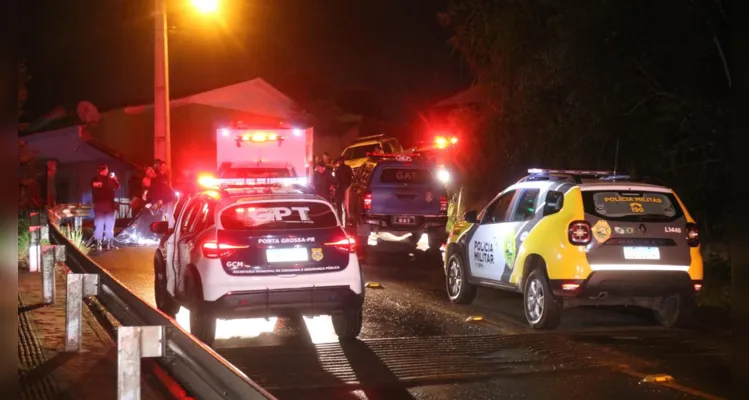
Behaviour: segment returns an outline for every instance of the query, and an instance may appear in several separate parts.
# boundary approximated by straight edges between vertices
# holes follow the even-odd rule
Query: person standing
[[[336,183],[334,205],[342,223],[343,223],[345,227],[348,220],[348,202],[349,188],[351,185],[353,178],[353,171],[351,167],[345,164],[343,156],[336,159],[335,179]]]
[[[328,201],[331,201],[331,193],[335,186],[335,180],[330,169],[326,165],[322,160],[317,165],[312,178],[312,183],[315,191],[318,196],[322,197]]]
[[[115,192],[120,186],[119,182],[114,172],[110,173],[106,164],[99,165],[97,176],[93,178],[91,182],[93,203],[93,207],[95,215],[95,224],[94,237],[97,242],[97,248],[102,249],[111,249],[115,248],[112,242],[114,236],[115,212]]]
[[[165,214],[166,219],[169,223],[170,228],[174,226],[174,209],[177,198],[176,194],[170,185],[168,178],[168,168],[165,162],[161,160],[156,160],[154,167],[156,174],[151,180],[151,184],[148,197],[150,198],[154,210],[163,210]]]

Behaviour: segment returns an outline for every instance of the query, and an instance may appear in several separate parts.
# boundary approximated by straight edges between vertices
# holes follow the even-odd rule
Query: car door
[[[543,216],[539,201],[541,190],[538,188],[525,188],[519,190],[512,203],[507,221],[501,224],[502,238],[502,258],[504,262],[500,277],[501,282],[509,283],[513,271],[518,250],[532,228]]]
[[[189,240],[192,234],[191,229],[194,224],[197,217],[198,211],[204,201],[200,198],[196,198],[186,205],[180,221],[175,230],[174,235],[175,240],[173,258],[173,269],[177,278],[177,284],[180,288],[181,286],[186,268],[190,261],[190,247]]]
[[[500,195],[483,211],[477,228],[470,239],[468,251],[470,268],[472,276],[479,278],[500,281],[504,267],[504,261],[502,244],[508,216],[511,204],[516,192],[512,190]]]

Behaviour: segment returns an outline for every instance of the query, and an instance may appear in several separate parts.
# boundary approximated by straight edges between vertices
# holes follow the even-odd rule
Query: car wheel
[[[189,311],[190,333],[198,339],[211,347],[215,339],[216,327],[216,317],[208,308],[203,298],[202,286],[198,278],[192,272],[187,281],[187,292],[189,300]]]
[[[677,328],[684,327],[690,321],[694,311],[694,298],[681,295],[674,295],[669,297],[658,299],[653,309],[655,318],[663,327],[670,328]]]
[[[361,331],[363,320],[363,309],[360,307],[355,310],[348,310],[338,314],[334,314],[331,316],[334,329],[335,332],[340,339],[353,339],[357,337]]]
[[[442,246],[444,241],[442,237],[440,237],[432,238],[430,235],[428,246],[429,246],[429,250],[435,251],[439,251]]]
[[[452,254],[448,260],[446,275],[446,288],[450,301],[455,304],[470,304],[475,298],[477,290],[476,286],[469,283],[467,279],[468,274],[463,262],[459,254]]]
[[[524,309],[526,318],[530,326],[535,329],[555,329],[559,324],[561,319],[562,305],[562,301],[553,294],[547,277],[543,269],[536,269],[531,272],[526,280],[523,294],[524,300]]]
[[[167,287],[166,268],[165,263],[161,256],[157,254],[154,259],[154,295],[157,307],[159,310],[173,318],[174,318],[179,310],[180,306],[169,292],[168,293]]]

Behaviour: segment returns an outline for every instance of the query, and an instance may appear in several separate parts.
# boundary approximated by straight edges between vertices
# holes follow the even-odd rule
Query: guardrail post
[[[44,304],[54,304],[56,297],[56,279],[55,268],[56,262],[61,262],[65,260],[65,250],[64,246],[46,245],[42,247],[42,295]]]
[[[41,240],[41,226],[30,226],[29,229],[30,238],[29,253],[29,272],[36,272],[40,270],[41,262],[41,250],[40,246]]]
[[[118,386],[117,400],[141,400],[141,358],[160,357],[164,356],[164,326],[119,326],[117,330],[117,380]]]
[[[76,274],[72,273],[67,275],[66,317],[65,340],[65,352],[79,352],[81,347],[82,314],[83,296],[94,296],[99,294],[99,274]]]

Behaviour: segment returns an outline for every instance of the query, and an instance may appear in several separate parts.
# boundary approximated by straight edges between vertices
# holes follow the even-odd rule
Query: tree
[[[472,153],[488,160],[488,171],[504,171],[504,184],[516,179],[529,167],[539,166],[565,168],[614,168],[615,157],[620,172],[656,178],[667,182],[680,192],[691,210],[704,220],[716,221],[720,218],[726,166],[718,161],[726,155],[728,93],[730,81],[719,39],[727,28],[719,9],[720,2],[709,0],[686,2],[678,0],[644,1],[454,0],[448,12],[439,15],[440,20],[455,32],[451,42],[469,64],[479,82],[487,91],[490,114]],[[485,182],[488,175],[476,174],[476,182]]]

